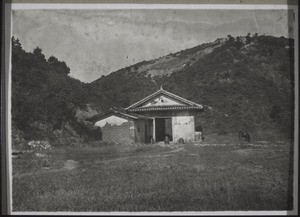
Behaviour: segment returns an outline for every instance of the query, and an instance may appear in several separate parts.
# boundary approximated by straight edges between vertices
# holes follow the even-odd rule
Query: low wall
[[[134,142],[134,135],[132,132],[133,128],[134,130],[134,125],[133,121],[129,121],[117,126],[119,125],[114,125],[106,124],[106,125],[102,127],[102,140],[105,141],[113,142],[118,143],[130,143]]]

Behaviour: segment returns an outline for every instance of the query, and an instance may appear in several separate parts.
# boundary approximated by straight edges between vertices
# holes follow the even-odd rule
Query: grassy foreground
[[[289,173],[289,142],[257,141],[245,146],[232,143],[207,144],[205,143],[177,145],[151,145],[119,146],[115,145],[95,146],[88,145],[78,148],[56,148],[43,154],[47,156],[37,156],[33,153],[28,153],[13,159],[13,211],[202,211],[247,210],[288,210]]]

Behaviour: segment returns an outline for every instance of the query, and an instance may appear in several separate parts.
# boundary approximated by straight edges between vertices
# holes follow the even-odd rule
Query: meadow
[[[248,210],[286,210],[291,209],[291,187],[293,171],[290,166],[290,153],[291,142],[287,140],[258,140],[248,143],[240,143],[235,137],[211,135],[206,137],[205,141],[200,143],[174,144],[167,145],[161,144],[147,145],[143,144],[123,145],[99,143],[85,144],[79,147],[57,147],[41,153],[31,152],[24,153],[13,159],[13,211],[109,211],[203,211]]]

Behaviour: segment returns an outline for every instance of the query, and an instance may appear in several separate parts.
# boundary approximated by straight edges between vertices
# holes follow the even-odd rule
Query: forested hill
[[[87,109],[88,100],[90,95],[87,86],[83,83],[69,76],[70,70],[64,61],[59,61],[56,57],[52,56],[47,60],[38,46],[33,52],[25,52],[22,48],[22,46],[18,39],[12,38],[12,124],[13,144],[22,144],[29,140],[50,140],[51,143],[64,143],[69,144],[81,142],[84,140],[93,138],[97,140],[97,134],[91,126],[87,125],[76,118],[76,112],[80,109]]]
[[[90,98],[94,106],[100,108],[104,107],[99,97],[113,99],[113,103],[106,104],[116,106],[125,107],[158,90],[161,84],[168,91],[204,105],[206,111],[197,120],[207,132],[222,133],[236,132],[242,128],[249,131],[268,130],[282,131],[290,134],[292,125],[293,83],[293,48],[294,40],[288,38],[247,34],[249,35],[234,38],[229,35],[223,39],[219,39],[211,43],[204,44],[150,61],[146,61],[118,70],[91,83],[90,87],[98,98]]]
[[[21,144],[31,140],[48,140],[53,143],[70,145],[92,139],[99,139],[100,134],[87,123],[83,121],[84,117],[103,112],[112,106],[125,107],[158,90],[161,84],[165,90],[204,105],[205,110],[197,119],[197,124],[201,125],[206,133],[217,133],[221,134],[234,133],[241,129],[252,131],[280,131],[289,134],[292,126],[293,82],[293,40],[280,37],[262,36],[256,35],[233,38],[230,35],[223,39],[218,40],[149,61],[144,61],[119,70],[88,84],[83,83],[69,76],[70,70],[64,61],[52,56],[46,60],[41,49],[37,48],[32,52],[25,52],[17,39],[12,38],[12,120],[13,140],[14,144]]]

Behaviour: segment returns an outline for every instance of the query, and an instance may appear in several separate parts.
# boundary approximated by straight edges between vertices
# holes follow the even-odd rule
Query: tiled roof
[[[110,111],[103,114],[98,114],[91,117],[85,120],[93,122],[95,122],[106,118],[112,115],[115,115],[122,118],[129,119],[135,119],[133,120],[142,119],[152,119],[152,118],[147,116],[136,114],[131,113],[127,112],[118,111],[116,110],[110,109]]]
[[[197,106],[181,106],[176,105],[172,106],[157,106],[141,107],[133,108],[126,110],[131,112],[144,111],[157,111],[174,110],[201,110],[204,108]]]

